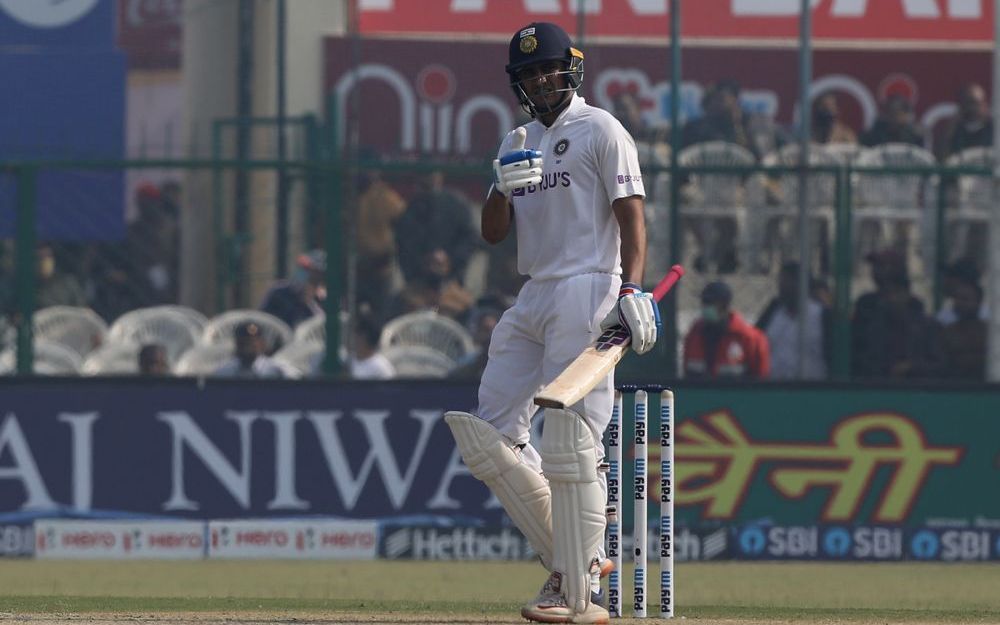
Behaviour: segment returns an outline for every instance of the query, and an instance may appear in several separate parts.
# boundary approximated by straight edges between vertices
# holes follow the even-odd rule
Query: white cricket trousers
[[[600,334],[600,324],[615,303],[621,284],[620,276],[604,273],[589,273],[560,279],[530,280],[523,285],[513,307],[505,311],[493,332],[488,353],[489,358],[479,387],[479,416],[490,423],[514,444],[525,445],[523,456],[526,463],[540,471],[540,458],[529,440],[531,421],[538,408],[532,403],[535,393],[559,374]],[[604,458],[600,442],[610,419],[613,402],[613,372],[572,408],[586,419],[598,444],[597,459]]]

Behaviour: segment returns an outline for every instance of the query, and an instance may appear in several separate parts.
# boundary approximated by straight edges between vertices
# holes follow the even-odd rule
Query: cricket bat
[[[534,398],[534,403],[539,406],[549,408],[565,408],[574,404],[585,396],[614,368],[624,355],[630,343],[629,332],[623,327],[617,326],[608,329],[600,335],[598,339],[582,353],[554,380],[539,391]],[[685,273],[681,265],[673,265],[668,273],[652,291],[654,299],[659,302],[662,298]]]

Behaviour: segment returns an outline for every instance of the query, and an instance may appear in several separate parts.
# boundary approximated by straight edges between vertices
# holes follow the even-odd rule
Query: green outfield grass
[[[510,615],[516,619],[518,606],[535,593],[545,577],[543,569],[532,563],[414,562],[223,562],[84,562],[78,561],[0,561],[0,613],[146,612],[190,612],[349,613]],[[691,618],[748,622],[862,622],[867,623],[1000,622],[1000,565],[751,563],[692,563],[677,565],[676,615]],[[658,587],[650,585],[649,600],[657,600]],[[649,614],[656,614],[656,605],[649,605]],[[626,598],[630,596],[626,577]]]

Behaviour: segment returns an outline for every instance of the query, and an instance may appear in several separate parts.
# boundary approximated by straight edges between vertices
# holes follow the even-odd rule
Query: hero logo
[[[568,187],[571,185],[570,172],[554,172],[547,174],[543,174],[541,183],[537,185],[533,184],[521,189],[517,189],[513,191],[513,196],[521,196],[558,187]]]
[[[38,28],[53,28],[62,27],[78,20],[87,14],[98,4],[98,0],[0,0],[0,8],[12,18],[28,26]]]
[[[527,558],[533,553],[526,541],[520,534],[506,528],[496,532],[480,532],[473,528],[455,528],[449,531],[436,528],[407,528],[392,533],[384,541],[385,556],[390,559],[441,560],[517,560]]]

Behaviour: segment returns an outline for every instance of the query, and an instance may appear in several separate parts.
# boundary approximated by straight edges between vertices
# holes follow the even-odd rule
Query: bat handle
[[[654,298],[658,303],[684,274],[685,270],[681,265],[676,264],[671,267],[668,273],[656,286],[652,292]]]

